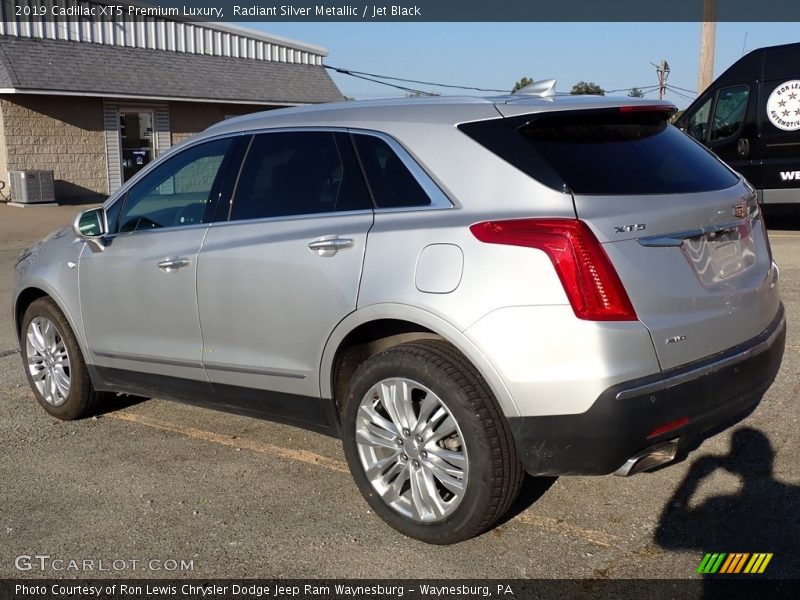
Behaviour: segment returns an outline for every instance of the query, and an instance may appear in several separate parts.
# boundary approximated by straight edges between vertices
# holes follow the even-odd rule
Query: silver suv
[[[672,104],[624,99],[516,95],[497,99],[454,98],[348,103],[266,112],[224,121],[166,153],[137,175],[105,203],[21,254],[12,304],[26,373],[38,402],[57,419],[76,419],[90,412],[102,391],[157,396],[274,420],[341,437],[354,480],[371,507],[395,529],[430,543],[452,543],[482,533],[506,512],[518,494],[523,475],[636,473],[671,462],[696,445],[706,431],[741,417],[756,405],[780,369],[786,322],[778,291],[778,276],[755,194],[747,182],[669,122]]]

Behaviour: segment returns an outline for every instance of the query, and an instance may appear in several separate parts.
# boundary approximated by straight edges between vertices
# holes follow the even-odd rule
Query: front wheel
[[[430,543],[445,544],[461,541],[482,533],[504,514],[518,495],[523,475],[507,425],[487,385],[471,364],[449,344],[436,340],[425,340],[400,345],[371,357],[360,366],[351,380],[350,391],[342,410],[343,443],[349,466],[358,487],[375,512],[399,532]]]
[[[32,302],[25,312],[22,321],[20,346],[28,381],[38,402],[49,414],[62,420],[73,420],[91,413],[99,395],[93,391],[86,366],[79,346],[66,318],[56,304],[49,298],[43,297]]]

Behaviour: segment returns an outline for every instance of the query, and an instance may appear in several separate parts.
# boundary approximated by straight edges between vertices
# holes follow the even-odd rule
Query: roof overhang
[[[84,92],[36,89],[4,88],[0,88],[0,95],[34,95],[105,98],[139,101],[164,101],[244,105],[287,107],[292,106],[303,106],[312,105],[310,103],[227,99],[168,96],[138,95],[97,92]]]

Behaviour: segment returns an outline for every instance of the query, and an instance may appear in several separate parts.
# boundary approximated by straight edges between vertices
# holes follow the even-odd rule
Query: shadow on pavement
[[[796,205],[781,205],[764,207],[764,217],[769,231],[800,231],[800,204]]]
[[[116,394],[108,392],[104,392],[98,402],[93,414],[99,416],[125,409],[139,404],[148,400],[150,398],[125,394]]]
[[[498,521],[495,528],[506,523],[527,509],[540,499],[556,481],[558,477],[535,477],[525,474],[519,495],[517,499],[506,514]]]
[[[797,578],[800,574],[800,486],[778,482],[773,475],[774,451],[768,438],[759,430],[747,427],[734,432],[729,453],[723,456],[705,455],[694,461],[689,471],[663,510],[654,537],[657,544],[665,549],[697,551],[698,566],[705,553],[774,553],[764,576]],[[698,504],[691,501],[704,481],[719,468],[741,478],[741,489],[736,493],[711,496]],[[731,575],[707,577],[737,577]]]

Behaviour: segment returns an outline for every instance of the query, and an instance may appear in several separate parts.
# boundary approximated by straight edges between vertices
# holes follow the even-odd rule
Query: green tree
[[[644,97],[644,92],[640,89],[636,87],[634,87],[629,91],[628,95],[629,97],[640,98]]]
[[[592,82],[581,81],[573,86],[570,93],[573,95],[605,95],[604,90],[598,85]]]
[[[512,90],[512,93],[517,91],[521,89],[530,84],[534,83],[534,80],[528,77],[523,77],[515,83]]]

